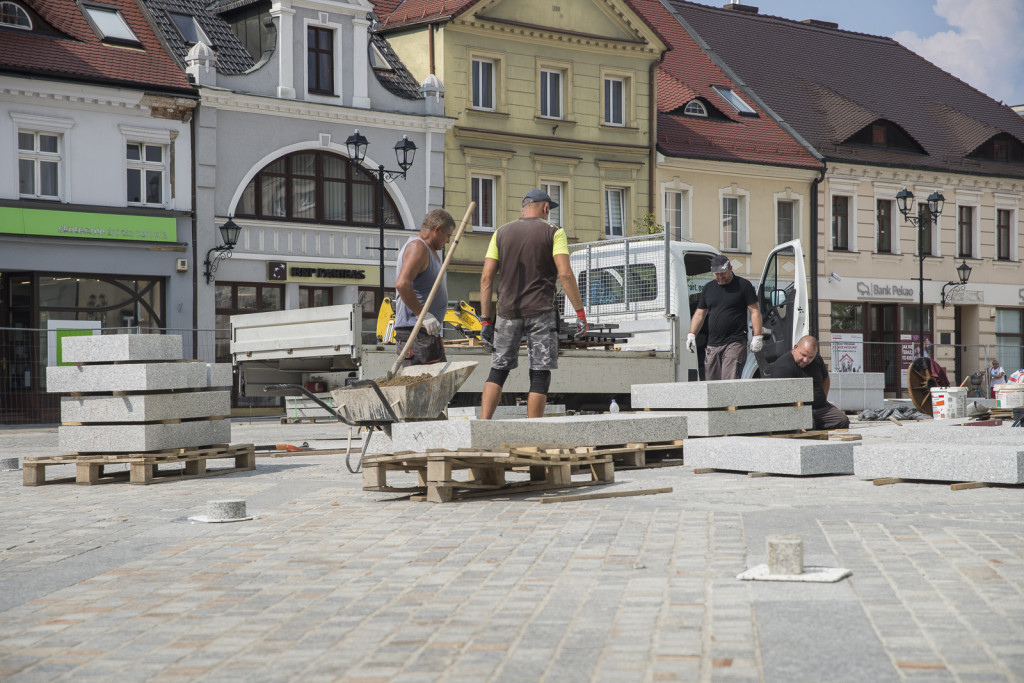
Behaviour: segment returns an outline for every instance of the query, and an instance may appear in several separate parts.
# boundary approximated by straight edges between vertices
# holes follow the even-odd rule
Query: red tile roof
[[[386,30],[402,26],[419,24],[434,20],[445,20],[457,16],[476,4],[480,0],[374,0],[377,13],[382,22],[382,28]]]
[[[142,45],[137,47],[116,46],[103,43],[90,26],[78,4],[69,0],[19,0],[39,15],[64,37],[42,31],[0,30],[0,71],[37,75],[69,80],[133,87],[150,91],[166,91],[183,94],[195,92],[184,73],[162,47],[136,0],[104,0],[104,5],[115,5]]]
[[[656,30],[669,47],[658,73],[657,89],[658,123],[657,149],[668,157],[688,157],[748,163],[816,168],[821,166],[811,153],[791,136],[720,70],[671,13],[657,0],[629,0],[629,4]],[[713,85],[731,87],[759,116],[741,116],[712,89]],[[703,99],[723,114],[724,118],[683,116],[682,109],[686,103],[695,98]]]

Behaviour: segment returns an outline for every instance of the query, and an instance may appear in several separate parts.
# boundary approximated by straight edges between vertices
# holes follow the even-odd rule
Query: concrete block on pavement
[[[205,391],[171,394],[152,394],[113,396],[61,397],[61,421],[66,422],[113,422],[130,423],[177,419],[187,419],[230,415],[230,391]]]
[[[527,419],[527,405],[519,406],[497,406],[492,419]],[[448,412],[448,419],[479,419],[481,407],[449,407]],[[545,417],[566,416],[566,409],[564,404],[546,404],[544,413]]]
[[[47,368],[47,391],[52,393],[165,390],[196,388],[230,387],[232,383],[232,369],[229,363],[216,364],[197,362],[176,363],[147,363],[127,365],[52,366]]]
[[[231,421],[225,420],[194,421],[166,424],[125,424],[94,426],[61,426],[58,431],[59,446],[62,453],[129,453],[142,451],[203,446],[231,442]]]
[[[732,407],[761,406],[803,402],[810,404],[813,400],[813,383],[809,378],[787,379],[729,380],[648,384],[632,385],[631,390],[631,404],[634,409],[673,410],[701,410]]]
[[[130,334],[113,334],[111,335],[89,335],[66,337],[62,339],[62,361],[72,363],[107,363],[129,361],[173,361],[182,359],[182,339],[180,335]]]
[[[813,419],[811,406],[810,402],[802,406],[749,407],[731,411],[723,410],[702,410],[682,411],[687,417],[687,431],[689,436],[717,436],[789,431],[813,428]]]
[[[956,482],[983,482],[1001,484],[1024,484],[1024,444],[1013,447],[994,445],[961,445],[932,440],[926,444],[865,445],[857,449],[854,459],[854,469],[857,477],[867,479],[893,478]],[[962,428],[966,430],[979,430],[984,428]]]
[[[850,474],[854,472],[853,444],[848,442],[832,442],[812,440],[777,438],[731,437],[688,439],[684,446],[684,458],[687,466],[728,470],[802,476],[832,474]]]
[[[892,430],[891,441],[899,443],[978,445],[1003,445],[1009,447],[1024,447],[1024,431],[1010,426],[1008,422],[999,427],[968,427],[962,426],[968,419],[935,421],[919,424],[905,422],[901,428]]]
[[[831,372],[828,400],[842,410],[847,411],[858,411],[866,409],[878,410],[884,408],[884,373],[845,373]]]
[[[528,419],[488,420],[451,420],[444,422],[397,423],[392,427],[393,446],[396,451],[411,451],[420,452],[430,449],[455,450],[461,448],[487,450],[496,449],[503,443],[526,444],[554,444],[568,446],[605,446],[629,443],[652,442],[682,439],[686,437],[688,416],[680,413],[632,413]]]

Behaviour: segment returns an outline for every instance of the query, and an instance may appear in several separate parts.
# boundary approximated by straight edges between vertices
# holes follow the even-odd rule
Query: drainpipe
[[[191,189],[192,219],[191,232],[192,254],[192,277],[193,281],[192,294],[192,325],[193,329],[192,336],[192,359],[198,359],[198,308],[199,268],[197,238],[198,229],[197,224],[197,170],[196,147],[196,119],[201,105],[197,104],[196,108],[192,110],[190,121],[191,162],[192,169],[191,176]]]
[[[818,307],[818,188],[825,178],[827,171],[827,161],[822,157],[820,175],[811,183],[810,204],[811,213],[810,222],[810,256],[809,333],[819,339]]]
[[[434,30],[435,26],[432,22],[427,25],[428,39],[429,65],[429,73],[432,75],[436,75],[435,66]]]
[[[656,93],[657,69],[662,63],[668,51],[664,50],[658,60],[650,66],[649,85],[649,133],[650,137],[649,162],[649,194],[648,213],[656,215],[656,200],[657,196],[656,185],[657,141],[657,104]],[[669,238],[666,227],[666,243]]]

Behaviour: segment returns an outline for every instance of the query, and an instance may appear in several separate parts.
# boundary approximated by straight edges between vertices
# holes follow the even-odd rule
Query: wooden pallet
[[[444,502],[483,495],[515,493],[582,486],[614,482],[614,465],[611,453],[566,447],[511,446],[493,451],[466,450],[453,451],[435,450],[419,453],[369,456],[363,460],[363,490],[418,494],[415,498],[432,502]],[[416,472],[418,480],[416,486],[400,487],[388,484],[388,472]],[[529,472],[529,481],[506,482],[506,472],[519,468]],[[572,481],[573,466],[589,477],[586,481]],[[456,479],[453,474],[458,471],[466,471],[465,479]]]
[[[681,439],[672,441],[643,443],[629,443],[617,446],[605,447],[579,447],[578,451],[582,452],[587,451],[607,453],[612,456],[616,469],[622,470],[660,467],[677,466],[683,464],[683,447],[684,443]]]
[[[122,481],[126,478],[132,484],[146,485],[160,479],[186,479],[224,474],[255,469],[255,449],[253,444],[234,445],[220,444],[206,447],[173,449],[159,451],[123,454],[87,455],[66,455],[47,457],[28,457],[23,460],[23,486],[36,486],[55,483],[73,482],[83,485],[89,485]],[[46,469],[53,466],[71,464],[76,465],[76,476],[49,480],[45,478]],[[207,469],[208,460],[234,459],[234,466],[229,468]],[[129,467],[115,472],[105,469],[116,465]],[[171,469],[166,469],[166,465],[182,465]]]
[[[280,424],[309,424],[338,423],[342,421],[339,418],[331,416],[325,415],[324,416],[310,417],[294,417],[282,416],[280,419]]]

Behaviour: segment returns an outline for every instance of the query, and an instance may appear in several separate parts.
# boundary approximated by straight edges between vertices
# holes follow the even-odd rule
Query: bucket
[[[1003,408],[1010,409],[1024,406],[1024,385],[1018,384],[1006,384],[995,387],[995,393],[998,408],[1003,409]]]
[[[967,388],[961,387],[933,387],[930,389],[932,400],[932,414],[935,419],[948,419],[965,417],[966,411]]]

